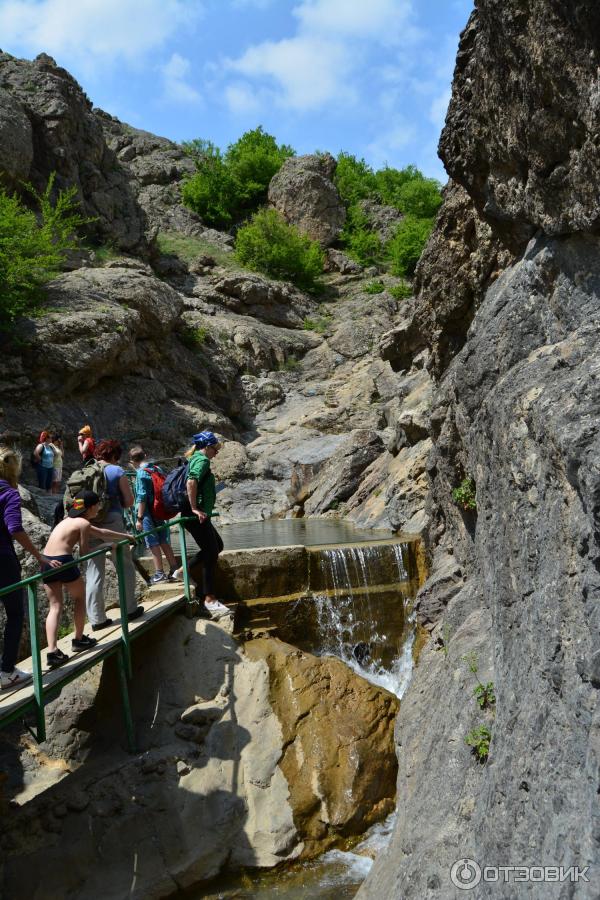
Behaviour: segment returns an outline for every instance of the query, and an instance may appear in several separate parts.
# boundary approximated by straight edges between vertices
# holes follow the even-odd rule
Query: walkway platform
[[[120,650],[122,642],[121,620],[118,607],[107,611],[107,616],[113,620],[113,625],[101,632],[93,633],[87,624],[86,633],[97,638],[99,642],[93,649],[74,654],[71,648],[72,633],[58,641],[58,647],[69,656],[69,661],[59,668],[53,670],[43,667],[44,704],[56,698],[64,686],[100,662]],[[162,584],[149,588],[143,597],[144,615],[129,624],[129,635],[132,642],[160,620],[166,617],[185,605],[185,596],[181,584]],[[22,686],[0,692],[0,724],[4,725],[23,716],[28,711],[35,710],[35,699],[33,681]],[[32,672],[33,660],[29,658],[18,663],[19,668]],[[45,663],[46,651],[42,651],[42,663]]]

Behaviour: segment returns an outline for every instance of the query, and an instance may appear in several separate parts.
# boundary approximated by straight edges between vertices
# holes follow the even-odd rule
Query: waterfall
[[[410,549],[409,544],[393,543],[321,548],[318,559],[322,589],[312,592],[318,620],[318,645],[313,652],[337,656],[361,676],[401,697],[407,687],[412,670],[412,647],[414,640],[414,615],[411,608],[414,586],[409,580],[407,562]]]

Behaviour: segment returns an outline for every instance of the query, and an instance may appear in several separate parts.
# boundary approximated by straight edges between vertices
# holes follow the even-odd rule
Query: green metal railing
[[[101,655],[91,658],[88,665],[79,668],[54,684],[44,687],[41,660],[41,646],[37,586],[50,572],[42,572],[0,590],[0,597],[24,587],[27,593],[31,641],[33,696],[29,702],[22,706],[14,713],[0,718],[0,728],[21,715],[32,706],[36,716],[36,730],[29,729],[40,744],[46,737],[45,705],[65,684],[81,675],[113,653],[118,653],[119,679],[125,723],[130,750],[134,753],[135,743],[129,696],[128,680],[132,677],[131,652],[124,563],[125,548],[131,544],[131,537],[136,543],[148,535],[153,534],[166,527],[170,529],[178,527],[185,600],[188,605],[193,603],[189,573],[184,524],[188,522],[195,521],[197,517],[180,517],[155,528],[132,536],[109,546],[104,546],[80,557],[76,562],[82,562],[103,554],[115,553],[115,565],[118,581],[119,606],[121,617],[121,641]],[[71,567],[72,563],[51,570],[51,574],[57,574]]]

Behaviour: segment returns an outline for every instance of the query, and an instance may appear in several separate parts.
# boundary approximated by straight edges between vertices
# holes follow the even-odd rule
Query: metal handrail
[[[115,552],[115,565],[118,582],[119,604],[121,619],[121,643],[119,655],[120,683],[127,731],[130,749],[134,749],[133,723],[131,716],[127,681],[132,677],[131,653],[124,566],[124,551],[125,547],[165,528],[179,527],[181,559],[184,587],[184,596],[188,604],[193,603],[188,567],[184,524],[197,520],[195,516],[182,516],[156,527],[102,547],[80,557],[76,562],[82,562],[103,554]],[[36,590],[37,584],[50,574],[57,574],[73,567],[73,562],[42,572],[0,589],[0,597],[24,587],[27,591],[32,655],[32,675],[36,712],[36,739],[40,744],[46,737],[43,677],[42,673],[38,600]]]

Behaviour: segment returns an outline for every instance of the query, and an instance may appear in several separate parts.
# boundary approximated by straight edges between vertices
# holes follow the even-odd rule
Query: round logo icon
[[[452,883],[459,889],[468,890],[472,889],[478,885],[481,880],[482,874],[481,869],[477,862],[471,859],[465,858],[456,861],[453,865],[451,869],[450,875]]]

